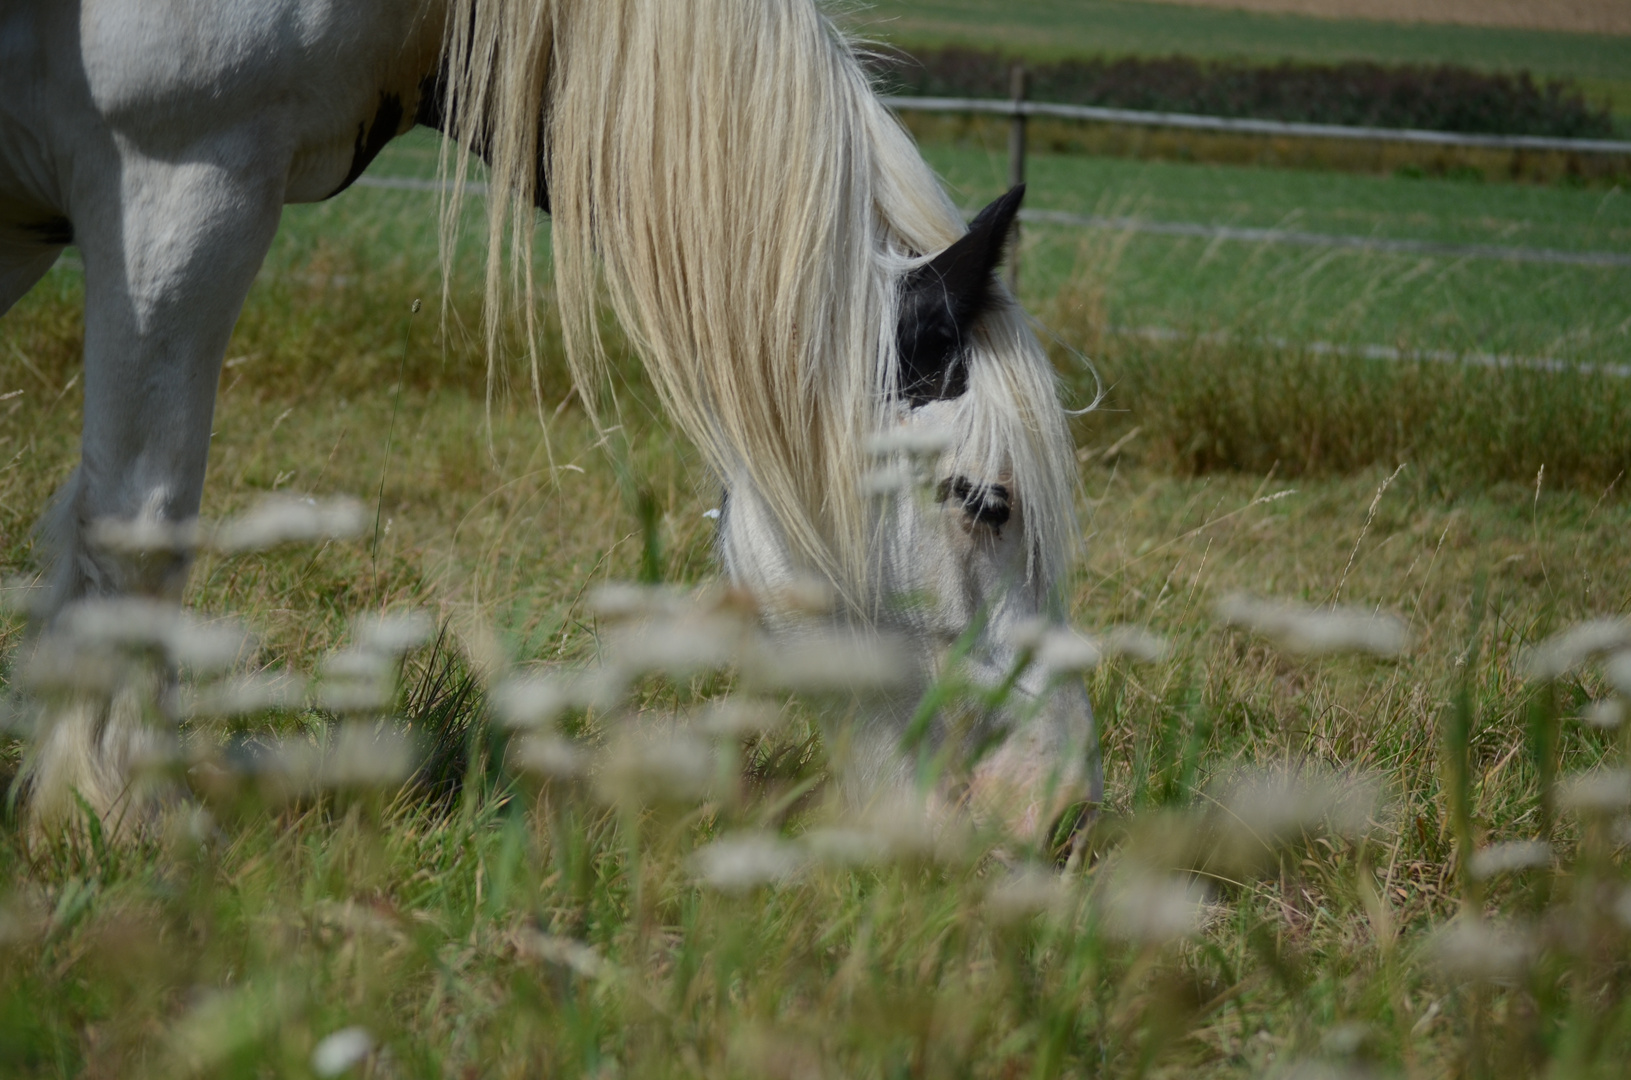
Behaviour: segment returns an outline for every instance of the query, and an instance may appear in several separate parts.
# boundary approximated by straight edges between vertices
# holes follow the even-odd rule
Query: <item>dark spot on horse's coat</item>
[[[419,88],[419,96],[414,118],[416,123],[447,135],[449,120],[447,113],[447,79],[445,70],[439,68],[437,72],[422,79]],[[548,214],[550,206],[543,158],[540,154],[535,176],[534,204],[540,210]],[[489,148],[484,144],[465,147],[490,165]],[[544,144],[541,119],[540,148]]]
[[[1007,486],[1000,484],[979,484],[964,476],[956,476],[942,481],[937,490],[937,502],[943,502],[954,498],[966,514],[978,523],[998,530],[1009,521],[1011,514],[1011,496]]]
[[[23,225],[21,230],[31,238],[42,244],[52,246],[66,246],[74,242],[74,231],[72,223],[66,216],[59,216]]]
[[[346,176],[342,182],[328,197],[332,198],[350,187],[392,139],[398,134],[404,115],[404,108],[400,97],[393,93],[381,94],[380,103],[372,122],[359,122],[353,157]]]
[[[1020,184],[977,214],[965,236],[905,277],[901,285],[896,335],[899,392],[913,408],[935,401],[957,398],[968,390],[966,342],[980,316],[996,301],[994,272],[1003,258],[1025,188]]]

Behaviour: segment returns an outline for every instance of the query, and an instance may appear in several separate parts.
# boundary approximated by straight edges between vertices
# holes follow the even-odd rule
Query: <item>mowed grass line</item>
[[[1327,19],[1120,0],[922,0],[880,0],[848,15],[845,22],[861,35],[907,47],[950,44],[1003,49],[1044,61],[1079,55],[1183,55],[1271,63],[1286,59],[1313,62],[1364,60],[1386,63],[1455,63],[1488,70],[1529,71],[1538,77],[1576,79],[1593,98],[1608,98],[1619,115],[1631,112],[1631,37],[1417,23],[1399,24],[1356,19]]]
[[[0,1063],[6,1076],[309,1076],[320,1039],[356,1024],[383,1050],[370,1067],[402,1076],[1122,1075],[1256,1077],[1296,1059],[1368,1064],[1429,1077],[1463,1067],[1474,1015],[1496,1032],[1524,1032],[1532,998],[1448,985],[1428,959],[1427,932],[1460,904],[1440,734],[1459,694],[1471,695],[1472,813],[1479,843],[1534,836],[1542,782],[1527,749],[1536,691],[1515,673],[1521,649],[1571,620],[1623,610],[1631,576],[1623,539],[1631,514],[1619,488],[1487,482],[1447,490],[1414,461],[1359,465],[1347,475],[1286,478],[1279,467],[1187,475],[1137,437],[1109,455],[1126,419],[1108,410],[1080,420],[1086,559],[1070,585],[1071,621],[1092,630],[1125,621],[1167,634],[1173,652],[1156,666],[1108,665],[1088,684],[1103,730],[1111,817],[1177,812],[1238,764],[1292,761],[1379,772],[1390,802],[1364,841],[1312,844],[1262,880],[1217,886],[1218,917],[1193,942],[1160,950],[1112,945],[1081,921],[1002,922],[989,901],[1002,865],[913,864],[820,874],[787,888],[735,897],[697,887],[688,852],[733,820],[722,812],[642,818],[637,839],[615,813],[560,800],[471,799],[451,818],[340,801],[202,824],[186,816],[148,845],[31,850],[15,820],[0,820]],[[593,662],[599,630],[580,601],[593,582],[634,577],[641,558],[629,477],[657,500],[667,579],[687,585],[711,579],[711,485],[656,412],[635,364],[620,359],[621,428],[607,435],[570,402],[558,363],[543,370],[548,449],[518,366],[489,413],[479,353],[433,320],[434,254],[418,197],[359,193],[295,212],[245,310],[223,379],[205,513],[218,517],[273,489],[383,495],[383,537],[199,564],[188,601],[207,612],[242,612],[265,641],[256,663],[308,669],[345,638],[348,616],[386,606],[427,605],[473,642],[487,625],[518,660]],[[27,389],[0,406],[0,576],[28,571],[27,523],[75,460],[79,336],[77,279],[61,272],[0,323],[0,385]],[[1295,661],[1215,619],[1212,605],[1231,591],[1397,611],[1413,636],[1401,660]],[[1565,974],[1536,1037],[1492,1054],[1497,1076],[1575,1062],[1574,1075],[1610,1075],[1631,1038],[1623,1018],[1599,1026],[1591,1002],[1570,1006]],[[775,827],[797,834],[824,809],[786,798],[823,774],[806,720],[749,748]],[[1561,728],[1560,760],[1577,772],[1611,756],[1612,736],[1572,723]],[[658,680],[643,689],[644,713],[658,722],[720,687]],[[1551,881],[1515,876],[1490,887],[1491,911],[1535,912]],[[589,945],[607,966],[571,965],[537,943],[541,932]],[[1587,674],[1558,689],[1566,714],[1603,689]],[[0,650],[13,657],[23,626],[14,614],[0,624]],[[475,326],[468,278],[453,295],[453,313]],[[1578,836],[1568,823],[1554,837],[1566,853]]]

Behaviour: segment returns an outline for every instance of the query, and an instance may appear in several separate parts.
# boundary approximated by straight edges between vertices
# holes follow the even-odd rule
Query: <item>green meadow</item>
[[[1631,271],[1324,251],[1037,227],[1025,230],[1021,294],[1050,336],[1069,393],[1107,398],[1075,422],[1085,556],[1067,585],[1069,621],[1090,634],[1132,624],[1164,638],[1161,655],[1113,656],[1084,674],[1100,727],[1107,800],[1070,861],[981,827],[938,835],[914,817],[855,821],[837,795],[808,702],[775,698],[772,724],[710,743],[720,765],[706,793],[648,798],[569,768],[494,723],[485,690],[503,669],[569,676],[616,658],[593,588],[646,575],[687,590],[717,582],[709,518],[719,489],[664,418],[639,367],[610,327],[615,392],[596,423],[571,391],[547,314],[536,385],[516,338],[491,374],[477,344],[479,245],[461,245],[444,309],[432,193],[358,188],[326,204],[293,208],[244,310],[222,376],[204,515],[223,519],[273,492],[358,495],[379,522],[359,538],[244,555],[202,554],[186,598],[202,614],[241,616],[258,638],[249,670],[311,673],[355,639],[355,616],[414,607],[430,612],[445,636],[408,656],[380,729],[404,731],[466,777],[458,792],[353,779],[289,796],[244,763],[276,746],[323,747],[336,718],[317,709],[186,726],[178,779],[195,793],[148,832],[120,840],[92,826],[43,844],[7,802],[0,810],[0,1076],[53,1077],[1619,1077],[1631,1046],[1631,915],[1623,671],[1588,658],[1544,679],[1534,647],[1580,620],[1624,615],[1631,593],[1624,470],[1631,465],[1631,379],[1602,373],[1358,359],[1311,350],[1312,341],[1520,353],[1594,365],[1628,362]],[[1631,210],[1617,193],[1038,155],[1030,205],[1072,212],[1574,250],[1631,250]],[[30,525],[77,458],[81,276],[68,259],[0,323],[0,579],[27,580],[38,564]],[[643,678],[617,704],[574,710],[553,733],[597,762],[629,727],[680,729],[744,687],[730,669]],[[1397,619],[1403,642],[1351,653],[1228,615],[1235,593]],[[949,142],[925,150],[970,209],[1002,189],[1001,149]],[[431,176],[435,143],[419,135],[387,149],[371,176]],[[26,622],[14,606],[0,616],[0,690],[13,690]],[[725,876],[708,855],[746,832],[774,857]],[[0,778],[14,776],[26,746],[7,699]]]
[[[1491,70],[1528,70],[1537,77],[1575,79],[1594,97],[1608,97],[1620,114],[1631,112],[1631,38],[1448,25],[1390,23],[1261,14],[1124,0],[877,0],[853,11],[848,23],[867,37],[906,46],[951,44],[1004,49],[1040,60],[1082,55],[1183,55],[1270,63],[1287,59],[1309,62],[1367,60],[1388,63],[1453,63]]]

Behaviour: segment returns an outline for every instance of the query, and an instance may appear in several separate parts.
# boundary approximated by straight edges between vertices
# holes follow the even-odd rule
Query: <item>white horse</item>
[[[1021,192],[999,199],[967,230],[903,130],[876,98],[850,46],[806,0],[10,0],[0,7],[0,314],[22,296],[72,243],[85,263],[85,398],[81,463],[46,522],[54,561],[45,624],[78,599],[118,594],[179,598],[188,568],[185,553],[136,556],[95,546],[90,526],[102,521],[186,522],[198,515],[220,365],[231,329],[287,203],[326,199],[347,188],[387,142],[420,122],[439,129],[489,162],[489,333],[515,305],[531,318],[530,250],[537,207],[553,212],[554,279],[567,325],[568,358],[581,391],[597,386],[596,306],[610,300],[671,413],[729,489],[718,545],[728,574],[763,595],[810,573],[830,583],[852,619],[909,633],[929,679],[961,637],[973,637],[968,670],[993,685],[1025,665],[1021,627],[1058,614],[1057,591],[1074,550],[1074,461],[1052,371],[1023,314],[994,276]],[[1096,741],[1083,687],[1031,665],[1020,678],[1007,716],[1024,720],[977,769],[970,790],[989,809],[1033,835],[1069,802],[1100,797]],[[133,731],[105,706],[76,733],[54,732],[36,754],[35,804],[57,804],[73,788],[101,811],[118,800]],[[877,432],[931,433],[948,441],[928,501],[868,499],[866,438]],[[886,723],[866,738],[871,774],[904,776],[897,731]],[[458,217],[469,156],[450,154],[444,225]]]

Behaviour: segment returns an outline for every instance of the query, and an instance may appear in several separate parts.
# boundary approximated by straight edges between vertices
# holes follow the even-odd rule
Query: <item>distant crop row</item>
[[[1528,73],[1487,73],[1456,65],[1382,64],[1358,61],[1327,65],[1285,62],[1269,66],[1172,56],[1163,58],[1082,58],[1029,66],[1029,96],[1040,101],[1230,117],[1487,134],[1515,134],[1585,138],[1613,136],[1616,128],[1607,104],[1589,102],[1580,86],[1568,80],[1537,81]],[[914,53],[890,52],[878,60],[890,89],[907,95],[1007,97],[1014,60],[1000,51],[947,47]]]

